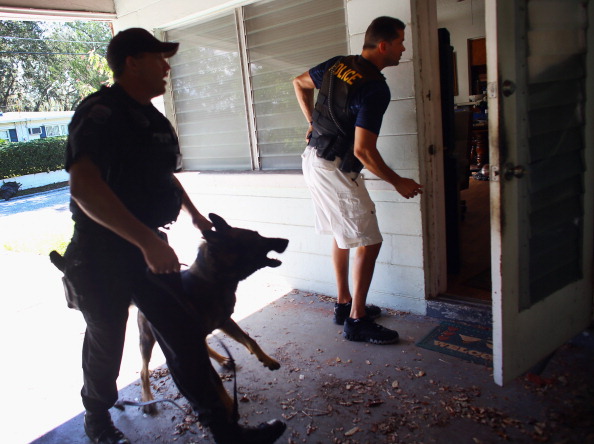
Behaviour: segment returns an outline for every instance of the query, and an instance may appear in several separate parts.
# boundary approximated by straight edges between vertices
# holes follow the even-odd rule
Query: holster
[[[336,154],[334,150],[334,146],[335,136],[317,134],[314,132],[310,140],[309,144],[316,149],[316,155],[327,160],[332,161],[336,158]]]
[[[79,299],[73,285],[67,277],[63,275],[62,279],[62,283],[63,283],[67,306],[72,309],[80,310]]]
[[[363,166],[359,160],[354,154],[353,149],[345,149],[345,141],[341,136],[325,135],[312,135],[309,145],[315,147],[317,156],[333,162],[338,156],[341,160],[339,167],[340,171],[347,173],[354,172],[358,173],[362,170]],[[340,153],[336,150],[340,148]]]
[[[360,161],[354,154],[353,150],[348,150],[350,151],[345,152],[343,156],[339,165],[339,168],[342,172],[347,173],[353,172],[358,173],[363,169],[363,165]]]

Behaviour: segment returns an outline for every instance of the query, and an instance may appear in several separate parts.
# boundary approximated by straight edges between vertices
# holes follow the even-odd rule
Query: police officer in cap
[[[363,167],[390,184],[405,198],[413,198],[422,192],[422,186],[411,179],[401,177],[386,165],[376,146],[383,116],[391,99],[389,88],[381,71],[386,67],[398,65],[405,48],[403,44],[405,25],[398,19],[390,17],[378,17],[368,26],[361,55],[334,57],[301,74],[293,82],[298,102],[309,125],[306,137],[308,145],[303,155],[303,173],[313,199],[316,217],[315,224],[317,233],[333,235],[332,257],[336,280],[338,297],[334,312],[334,322],[344,326],[343,336],[349,340],[383,344],[396,343],[399,339],[399,334],[372,321],[382,313],[378,306],[365,305],[382,239],[379,229],[375,209],[360,172]],[[353,293],[349,287],[349,248],[357,248],[353,270]],[[314,89],[320,89],[314,106]]]
[[[180,271],[179,259],[159,229],[176,220],[181,209],[187,212],[198,230],[211,230],[212,224],[195,207],[174,174],[182,167],[177,137],[168,120],[151,104],[150,100],[165,93],[166,77],[170,69],[167,59],[176,53],[179,44],[160,41],[144,29],[130,28],[117,34],[108,45],[107,60],[116,82],[87,97],[77,109],[69,127],[66,168],[70,174],[71,210],[75,224],[73,237],[65,253],[65,280],[74,293],[73,302],[81,311],[87,324],[83,347],[84,384],[81,393],[85,411],[84,428],[92,442],[125,444],[131,442],[113,424],[109,411],[118,398],[116,382],[121,362],[129,306],[133,301],[152,325],[175,383],[199,415],[200,422],[210,427],[217,443],[273,443],[284,431],[285,425],[278,420],[263,424],[257,428],[241,427],[222,404],[217,392],[218,375],[212,372],[204,338],[195,331],[195,321],[166,294],[147,281],[146,270],[161,275]]]

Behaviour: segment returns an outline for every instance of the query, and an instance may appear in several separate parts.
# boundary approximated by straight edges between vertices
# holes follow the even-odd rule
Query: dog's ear
[[[219,232],[224,232],[230,230],[232,227],[221,217],[216,214],[213,213],[209,213],[209,218],[213,224],[214,228]]]

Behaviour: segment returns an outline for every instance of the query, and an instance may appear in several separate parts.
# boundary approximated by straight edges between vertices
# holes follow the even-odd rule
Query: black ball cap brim
[[[163,47],[161,52],[163,53],[165,57],[171,57],[176,54],[179,48],[179,43],[177,42],[162,42],[164,46]]]
[[[108,46],[106,56],[108,60],[124,59],[128,56],[134,56],[144,52],[159,53],[163,53],[165,57],[172,57],[178,50],[179,46],[179,42],[164,42],[159,40],[148,31],[142,28],[129,28],[118,33],[111,41]]]

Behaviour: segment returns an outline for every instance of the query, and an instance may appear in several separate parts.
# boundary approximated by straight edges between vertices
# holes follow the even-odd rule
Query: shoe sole
[[[343,331],[343,337],[349,341],[358,342],[366,342],[378,345],[385,345],[394,344],[399,342],[399,337],[394,338],[385,340],[381,340],[372,338],[364,337],[357,335],[349,334]]]

